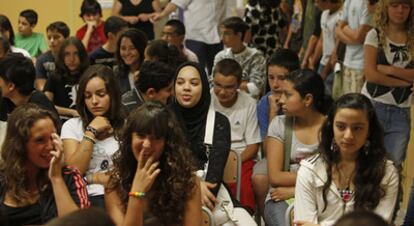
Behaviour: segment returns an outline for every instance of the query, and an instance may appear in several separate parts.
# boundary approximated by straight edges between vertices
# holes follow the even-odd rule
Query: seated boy
[[[128,28],[128,23],[120,17],[114,16],[110,16],[105,22],[104,29],[105,35],[107,39],[106,43],[96,49],[89,54],[91,64],[103,64],[112,68],[115,63],[115,54],[118,36],[124,31]]]
[[[102,10],[100,4],[95,0],[84,0],[81,6],[81,11],[80,16],[86,24],[79,29],[76,33],[76,37],[81,40],[87,51],[89,53],[105,43],[107,39],[104,32],[104,21],[100,18],[102,18]]]
[[[55,59],[59,52],[61,46],[63,42],[70,34],[70,29],[64,22],[58,21],[57,22],[51,23],[46,29],[47,38],[49,47],[49,51],[42,54],[37,58],[36,65],[36,79],[35,83],[36,89],[42,91],[48,77],[54,72],[55,68]]]
[[[196,54],[184,46],[185,32],[186,32],[184,24],[180,21],[175,19],[170,19],[164,26],[162,32],[162,39],[166,41],[170,44],[176,46],[183,54],[187,59],[188,61],[197,62],[198,64],[198,58]]]
[[[241,65],[243,70],[242,77],[240,85],[240,89],[248,93],[253,97],[259,97],[263,92],[265,81],[265,59],[262,53],[258,49],[247,47],[243,42],[244,36],[249,27],[240,17],[231,17],[224,20],[219,28],[221,33],[221,38],[223,43],[227,48],[216,54],[214,61],[215,66],[220,60],[228,58],[233,59]]]
[[[215,110],[227,116],[229,120],[231,128],[231,148],[240,154],[242,161],[242,169],[241,190],[240,199],[241,203],[253,211],[255,207],[255,203],[251,181],[251,177],[254,164],[259,145],[262,141],[259,130],[256,111],[256,100],[244,92],[239,91],[238,89],[242,81],[242,68],[234,59],[224,59],[216,63],[213,73],[213,81],[212,98],[211,103]],[[236,188],[234,185],[230,185],[232,194],[234,197]]]
[[[45,40],[43,34],[32,31],[36,25],[38,20],[38,16],[36,12],[32,9],[28,9],[23,11],[19,14],[18,23],[18,33],[15,37],[15,46],[19,48],[23,48],[29,52],[32,58],[36,58],[39,55],[47,50],[47,45]]]
[[[173,84],[174,72],[167,64],[157,61],[145,61],[142,65],[139,72],[139,78],[135,84],[135,88],[129,91],[122,95],[122,102],[128,112],[132,111],[143,103],[147,101],[154,100],[162,102],[165,105],[172,93],[173,88]]]

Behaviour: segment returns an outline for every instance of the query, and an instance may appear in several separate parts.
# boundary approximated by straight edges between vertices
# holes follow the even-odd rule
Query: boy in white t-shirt
[[[319,41],[322,47],[322,56],[320,60],[318,71],[317,71],[325,81],[326,94],[332,95],[333,75],[332,71],[336,62],[336,51],[340,41],[336,39],[335,32],[335,28],[342,16],[342,9],[341,11],[342,4],[342,0],[317,0],[316,5],[323,11],[321,17],[321,27],[322,33],[320,37]]]
[[[243,91],[238,90],[242,79],[242,68],[234,59],[223,59],[216,64],[213,73],[213,83],[214,87],[212,91],[212,101],[211,103],[215,110],[227,116],[230,122],[231,128],[231,149],[236,151],[241,155],[242,163],[242,172],[241,187],[240,202],[252,211],[255,209],[255,203],[252,186],[251,179],[253,168],[259,145],[262,141],[259,130],[256,109],[256,100]],[[235,195],[235,186],[229,185],[233,196]]]

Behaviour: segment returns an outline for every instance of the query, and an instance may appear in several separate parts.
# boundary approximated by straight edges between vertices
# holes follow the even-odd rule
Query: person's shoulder
[[[238,91],[238,103],[239,101],[241,105],[246,106],[256,106],[257,102],[256,99],[255,99],[245,92],[243,91]]]
[[[37,61],[43,62],[52,61],[54,62],[54,58],[53,55],[50,50],[46,52],[41,54],[37,57]]]
[[[62,132],[64,129],[75,128],[81,128],[83,127],[83,123],[81,119],[78,117],[74,117],[76,118],[72,118],[68,120],[64,123],[62,127]],[[83,128],[82,131],[83,133]]]
[[[321,155],[318,153],[315,154],[300,161],[300,167],[307,171],[309,171],[313,173],[322,177],[325,173],[326,175],[326,163],[323,159]]]

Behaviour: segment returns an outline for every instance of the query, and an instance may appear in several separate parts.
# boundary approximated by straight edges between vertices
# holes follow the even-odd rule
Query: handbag
[[[221,225],[230,222],[234,223],[236,225],[237,221],[234,216],[234,207],[232,199],[228,191],[221,182],[216,198],[219,201],[212,212],[213,218],[216,225]],[[204,170],[198,170],[196,173],[199,178],[204,181],[207,174],[208,167],[209,161],[210,148],[213,142],[214,127],[215,119],[215,113],[214,109],[210,106],[207,116],[206,128],[205,132],[204,143],[206,150],[207,161],[204,166]]]

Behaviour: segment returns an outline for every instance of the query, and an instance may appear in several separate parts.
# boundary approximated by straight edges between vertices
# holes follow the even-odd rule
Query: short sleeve
[[[376,29],[371,29],[367,34],[366,38],[365,39],[364,45],[368,45],[372,46],[376,48],[378,48],[378,35]]]
[[[181,8],[181,9],[186,10],[189,4],[193,1],[195,0],[172,0],[171,3],[175,4],[176,5]],[[201,0],[199,1],[203,1],[205,0]],[[197,1],[199,0],[196,0]]]
[[[362,10],[361,20],[360,24],[363,25],[373,26],[375,25],[373,17],[373,14],[369,12],[367,4],[364,2],[361,10]]]
[[[47,78],[46,73],[47,73],[43,65],[45,59],[44,55],[40,55],[38,58],[38,60],[36,62],[36,79],[45,79]]]
[[[351,0],[345,0],[343,7],[343,12],[341,17],[340,20],[347,22],[348,22],[348,21],[349,5]]]
[[[247,145],[259,143],[262,141],[259,128],[258,122],[256,109],[256,105],[255,104],[251,104],[248,109],[247,128],[245,134],[246,143]]]
[[[272,121],[269,126],[268,131],[268,135],[266,136],[278,139],[280,142],[284,143],[284,139],[285,121],[285,116],[281,115],[283,116],[276,116]]]
[[[83,133],[82,120],[81,122],[80,118],[73,118],[71,119],[70,119],[63,124],[61,132],[61,139],[73,139],[79,141],[83,140],[82,139]]]

